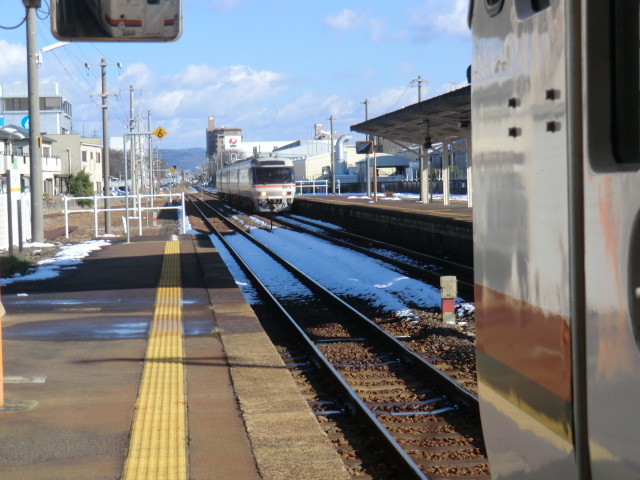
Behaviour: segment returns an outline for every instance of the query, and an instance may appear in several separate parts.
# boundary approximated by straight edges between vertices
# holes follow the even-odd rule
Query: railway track
[[[462,321],[458,326],[443,326],[439,312],[413,311],[421,317],[417,319],[407,319],[382,313],[367,301],[357,297],[350,296],[343,298],[370,316],[382,327],[456,381],[472,393],[477,394],[477,387],[475,361],[475,322]],[[219,210],[220,217],[216,216],[212,220],[222,232],[232,232],[229,223],[233,223],[248,231],[254,228],[270,229],[271,225],[259,219],[252,215],[241,213],[216,199],[213,203]],[[222,215],[223,211],[229,213]]]
[[[295,292],[284,292],[278,286],[274,289],[257,277],[221,234],[217,235],[262,292],[261,296],[269,301],[289,324],[289,331],[296,332],[298,345],[292,351],[304,350],[312,360],[299,362],[295,353],[290,356],[295,367],[313,365],[322,370],[322,375],[332,383],[332,390],[340,392],[337,399],[327,399],[319,396],[310,402],[317,415],[328,417],[340,415],[347,405],[357,418],[357,422],[368,426],[378,445],[391,457],[399,478],[456,479],[460,478],[489,479],[489,472],[481,433],[477,397],[468,391],[364,315],[330,292],[230,222],[223,220],[227,227],[262,249],[260,262],[272,261],[267,270],[285,269],[291,277],[291,284],[300,284]],[[202,209],[207,208],[221,220],[223,215],[201,201],[199,209],[203,219],[210,215]]]
[[[370,257],[395,266],[414,278],[423,280],[434,287],[439,288],[440,277],[444,275],[453,275],[457,277],[460,296],[469,301],[473,301],[474,295],[473,267],[443,258],[430,255],[383,242],[356,234],[342,229],[333,227],[323,222],[314,222],[304,218],[285,214],[281,214],[276,217],[259,214],[251,214],[252,217],[259,218],[266,224],[271,224],[284,227],[319,238],[364,254]],[[201,192],[213,199],[219,200],[217,196],[211,192],[203,191]],[[236,209],[227,205],[224,208],[231,212],[239,213]],[[245,216],[250,214],[242,212]]]

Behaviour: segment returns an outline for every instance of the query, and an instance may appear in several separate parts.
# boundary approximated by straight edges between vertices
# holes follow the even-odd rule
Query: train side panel
[[[474,253],[475,266],[478,377],[483,427],[493,479],[575,479],[572,415],[572,365],[569,280],[570,248],[568,184],[570,174],[567,162],[566,62],[565,33],[566,3],[562,0],[552,1],[548,7],[535,12],[532,1],[508,0],[476,0],[473,13],[472,111],[474,166]]]
[[[588,2],[584,12],[586,34],[585,53],[584,114],[585,284],[587,355],[588,424],[592,480],[621,479],[629,480],[640,479],[640,356],[639,345],[640,323],[640,186],[640,153],[637,148],[640,135],[639,111],[639,5],[637,1],[604,0],[597,2]]]
[[[473,12],[474,61],[472,91],[473,148],[478,180],[475,187],[474,224],[476,274],[478,372],[483,426],[494,479],[640,479],[640,417],[637,413],[640,395],[640,3],[633,0],[505,0],[476,0]]]

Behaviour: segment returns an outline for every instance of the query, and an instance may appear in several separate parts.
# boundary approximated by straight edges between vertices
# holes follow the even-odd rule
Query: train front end
[[[98,13],[100,20],[111,37],[118,38],[176,38],[180,32],[180,3],[176,0],[161,0],[147,1],[144,5],[136,0],[93,0],[92,4],[100,2]]]
[[[295,193],[294,168],[289,160],[273,160],[264,160],[254,162],[252,169],[252,180],[251,195],[254,208],[258,212],[265,212],[278,213],[290,209],[294,199]]]

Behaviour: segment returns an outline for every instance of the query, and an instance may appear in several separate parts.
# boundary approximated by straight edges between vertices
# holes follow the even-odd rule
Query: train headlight
[[[260,195],[261,197],[265,197],[267,196],[267,192],[263,191],[261,193],[260,191]]]
[[[284,196],[288,195],[289,192],[285,190],[283,190],[282,193],[283,197]]]

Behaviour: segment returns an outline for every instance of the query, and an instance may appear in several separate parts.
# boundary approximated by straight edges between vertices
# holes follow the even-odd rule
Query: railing
[[[139,195],[117,196],[110,196],[98,195],[83,197],[70,197],[64,196],[65,238],[69,238],[69,215],[76,213],[86,213],[93,212],[94,220],[94,235],[98,237],[98,213],[107,211],[112,212],[125,212],[125,223],[124,227],[128,236],[129,231],[129,220],[134,219],[138,219],[138,234],[142,235],[142,215],[144,211],[157,210],[182,210],[182,218],[186,218],[184,193],[176,193],[174,194]],[[98,208],[98,201],[106,199],[112,201],[126,201],[128,199],[130,203],[123,206],[104,208]],[[69,209],[69,202],[78,201],[81,200],[93,200],[93,208],[73,209]],[[158,198],[167,199],[176,198],[180,198],[180,204],[176,205],[164,206],[154,205],[154,199]],[[182,222],[181,233],[186,234],[186,222]],[[134,211],[134,216],[127,216],[130,211]],[[147,206],[142,205],[147,202]]]
[[[324,190],[324,193],[319,193],[325,195],[329,194],[330,181],[325,179],[326,180],[306,180],[296,181],[296,194],[305,194],[305,188],[309,194],[316,195],[318,190]],[[336,185],[337,193],[340,194],[340,182],[341,181],[337,180]]]

